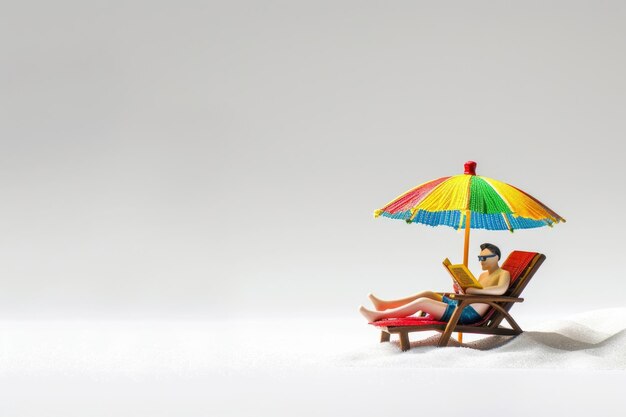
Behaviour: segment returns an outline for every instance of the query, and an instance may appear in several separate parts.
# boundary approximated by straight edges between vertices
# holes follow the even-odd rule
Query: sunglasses
[[[489,258],[491,258],[497,256],[496,254],[491,254],[493,255],[479,255],[478,258],[479,261],[484,261]]]

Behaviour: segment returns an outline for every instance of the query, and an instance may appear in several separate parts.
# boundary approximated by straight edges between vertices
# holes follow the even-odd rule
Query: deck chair
[[[429,331],[436,331],[442,333],[437,344],[439,348],[447,346],[452,332],[515,336],[524,332],[508,312],[515,303],[525,301],[519,297],[526,286],[537,270],[547,257],[542,254],[533,252],[513,251],[501,266],[511,274],[511,282],[509,288],[505,294],[500,296],[490,295],[463,295],[451,293],[437,293],[459,301],[459,302],[448,322],[435,321],[431,316],[387,319],[368,323],[381,329],[381,342],[389,342],[391,334],[398,334],[402,351],[410,350],[410,346],[408,334],[412,332]],[[492,307],[486,312],[481,321],[470,325],[463,325],[457,324],[463,308],[474,303],[481,303],[488,304]],[[511,328],[499,325],[505,318]]]

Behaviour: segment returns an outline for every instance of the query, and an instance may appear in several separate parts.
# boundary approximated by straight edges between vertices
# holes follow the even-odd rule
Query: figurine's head
[[[488,243],[484,243],[480,245],[481,251],[478,257],[481,264],[482,270],[488,270],[496,267],[501,256],[501,253],[498,247],[492,244]]]

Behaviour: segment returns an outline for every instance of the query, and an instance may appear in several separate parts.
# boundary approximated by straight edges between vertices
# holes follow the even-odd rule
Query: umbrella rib
[[[506,213],[501,213],[502,216],[510,232],[513,233],[514,230],[511,225],[507,217]]]

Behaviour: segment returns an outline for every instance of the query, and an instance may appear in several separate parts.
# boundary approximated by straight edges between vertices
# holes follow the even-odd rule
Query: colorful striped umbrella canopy
[[[523,229],[549,226],[566,220],[532,196],[513,186],[491,178],[475,175],[476,161],[467,161],[464,174],[439,178],[422,184],[404,193],[374,213],[375,217],[381,216],[404,220],[408,223],[420,223],[432,226],[446,225],[458,229],[465,229],[465,245],[464,262],[467,266],[467,258],[470,229],[507,230]]]

